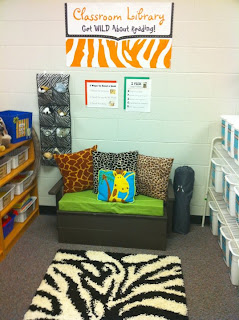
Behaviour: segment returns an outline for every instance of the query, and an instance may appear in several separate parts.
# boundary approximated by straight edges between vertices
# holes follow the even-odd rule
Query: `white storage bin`
[[[35,206],[37,197],[32,196],[30,199],[31,199],[24,208],[18,209],[13,209],[15,210],[19,213],[18,214],[15,218],[15,222],[23,223],[35,209]]]
[[[239,240],[233,240],[229,241],[229,260],[230,274],[230,278],[233,285],[239,285]]]
[[[217,208],[216,202],[212,201],[209,202],[210,219],[210,224],[211,230],[213,235],[218,235],[218,229],[217,231],[218,223],[217,216],[218,210],[218,206]]]
[[[219,204],[220,209],[226,208],[226,204],[222,201],[218,202],[218,206],[214,200],[209,202],[210,218],[210,224],[211,230],[213,235],[217,236],[218,234],[218,211],[219,211],[218,207]]]
[[[222,142],[222,146],[227,152],[227,140],[228,124],[228,119],[233,116],[231,115],[221,115],[221,130]]]
[[[221,226],[220,233],[221,235],[220,240],[221,244],[221,248],[223,252],[223,258],[227,266],[229,266],[229,241],[233,239],[233,237],[228,226],[223,226],[222,228]]]
[[[33,173],[33,171],[26,171],[22,172],[16,177],[11,181],[15,186],[15,191],[14,189],[15,195],[20,195],[26,188],[26,186]]]
[[[234,150],[234,159],[235,163],[239,166],[239,156],[238,152],[239,146],[238,139],[239,141],[239,124],[236,124],[234,127],[234,146],[233,144]]]
[[[222,248],[221,230],[221,227],[225,226],[226,224],[225,220],[221,212],[218,212],[217,215],[218,232],[218,242],[221,248]]]
[[[239,187],[234,187],[235,193],[235,207],[236,219],[238,223],[239,221]]]
[[[233,239],[233,237],[228,226],[222,226],[220,230],[221,236],[220,241],[221,239],[221,246],[223,253],[223,258],[227,266],[229,266],[229,241]]]
[[[223,226],[225,227],[221,227],[221,242],[222,240],[221,246],[223,253],[223,257],[226,264],[229,268],[229,241],[234,239],[238,239],[239,241],[239,230],[238,226],[232,227],[233,226],[227,227],[229,226]]]
[[[229,212],[234,218],[236,215],[235,204],[236,198],[234,186],[239,186],[239,178],[236,174],[225,175],[226,185],[226,200],[228,207]]]
[[[11,158],[8,156],[4,156],[0,158],[0,179],[4,178],[5,176],[11,172]]]
[[[212,175],[212,184],[216,192],[221,193],[223,192],[222,187],[222,177],[223,179],[222,167],[226,165],[225,161],[221,158],[213,158],[211,159],[212,171],[211,169]]]
[[[14,196],[14,190],[15,186],[11,184],[8,184],[0,188],[0,211],[2,210],[13,200]]]
[[[233,174],[234,173],[232,169],[228,166],[223,166],[222,169],[222,181],[223,197],[224,201],[227,202],[226,195],[226,181],[225,179],[226,175],[231,174]]]
[[[229,225],[233,228],[238,228],[235,218],[230,215],[227,210],[228,209],[221,209],[221,211],[217,213],[218,227],[218,242],[222,250],[222,240],[221,231],[221,227]]]
[[[28,146],[22,146],[9,153],[9,157],[10,155],[12,159],[12,168],[14,169],[16,168],[22,164],[26,161],[28,160],[28,152],[30,147]]]
[[[228,118],[227,123],[228,121],[227,134],[227,150],[230,157],[234,158],[234,132],[235,126],[238,126],[239,124],[239,116],[232,116]]]

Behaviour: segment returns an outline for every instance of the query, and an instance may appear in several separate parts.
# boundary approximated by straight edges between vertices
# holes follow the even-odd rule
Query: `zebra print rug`
[[[108,253],[97,251],[87,251],[59,250],[56,255],[37,291],[23,320],[44,320],[48,319],[61,320],[117,320],[121,319],[134,320],[160,320],[169,319],[175,320],[188,319],[183,277],[180,259],[176,256],[162,256],[146,254],[130,254]]]

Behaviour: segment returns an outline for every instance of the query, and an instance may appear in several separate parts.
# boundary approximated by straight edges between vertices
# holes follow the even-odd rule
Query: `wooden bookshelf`
[[[35,218],[39,215],[39,204],[38,197],[37,180],[35,179],[31,185],[19,195],[15,195],[12,201],[5,207],[0,211],[0,261],[4,259],[8,253],[18,240],[24,233],[31,224]],[[17,203],[23,199],[28,193],[32,196],[36,196],[37,198],[35,202],[35,208],[24,222],[20,223],[15,222],[12,231],[4,239],[3,232],[2,223],[2,219],[13,207]],[[15,144],[11,144],[4,152],[0,152],[0,158],[7,155],[12,151],[22,146],[29,146],[28,155],[28,160],[26,161],[15,169],[12,169],[10,173],[1,179],[0,180],[0,188],[7,184],[11,184],[11,180],[24,170],[34,170],[35,155],[34,150],[34,145],[32,140],[27,140]]]

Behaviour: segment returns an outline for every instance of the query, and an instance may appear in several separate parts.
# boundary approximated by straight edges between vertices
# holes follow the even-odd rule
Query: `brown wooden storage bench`
[[[172,228],[172,217],[174,201],[174,194],[171,181],[170,180],[168,191],[168,200],[164,204],[164,216],[158,216],[130,214],[105,213],[99,212],[65,211],[59,210],[59,202],[63,195],[63,183],[61,179],[49,192],[50,195],[56,195],[57,215],[57,220],[58,238],[59,242],[68,243],[75,243],[91,245],[111,246],[133,248],[139,248],[159,250],[166,250],[167,238],[167,233],[171,232]]]

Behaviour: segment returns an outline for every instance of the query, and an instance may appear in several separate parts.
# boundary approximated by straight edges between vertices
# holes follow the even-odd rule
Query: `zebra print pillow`
[[[93,151],[92,156],[93,154],[93,182],[94,186],[93,188],[93,192],[97,194],[98,192],[98,176],[99,170],[103,169],[108,170],[114,170],[119,169],[127,171],[134,171],[137,175],[136,170],[137,172],[137,165],[138,151],[134,151],[119,153],[109,153],[105,152]],[[136,196],[137,194],[137,182],[136,184]]]

